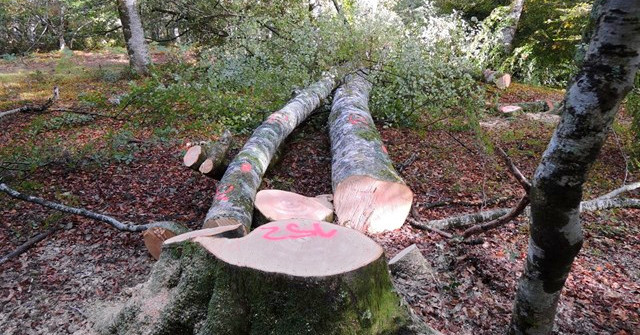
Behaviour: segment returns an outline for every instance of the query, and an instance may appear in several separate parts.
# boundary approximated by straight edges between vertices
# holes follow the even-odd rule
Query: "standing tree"
[[[128,52],[131,66],[139,75],[147,75],[149,72],[148,67],[150,60],[148,49],[145,42],[144,33],[141,20],[137,9],[136,0],[117,0],[118,11],[122,25],[122,28]]]
[[[525,269],[518,285],[510,329],[510,334],[549,334],[552,329],[558,301],[572,264],[582,245],[583,237],[579,215],[583,184],[590,167],[597,157],[622,100],[631,89],[640,61],[640,0],[609,0],[601,2],[594,32],[580,70],[566,93],[561,121],[550,142],[535,173],[531,190],[531,221],[529,245]]]

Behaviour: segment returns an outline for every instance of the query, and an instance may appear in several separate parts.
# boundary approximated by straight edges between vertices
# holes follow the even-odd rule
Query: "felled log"
[[[283,220],[261,226],[242,238],[223,238],[219,235],[193,237],[180,242],[173,241],[165,244],[169,252],[163,252],[163,257],[191,254],[195,264],[182,264],[180,285],[162,284],[163,288],[148,283],[140,291],[155,289],[157,294],[147,295],[136,310],[134,305],[122,311],[107,324],[102,323],[104,329],[118,329],[122,334],[138,333],[137,329],[154,329],[154,333],[193,334],[432,334],[432,330],[422,322],[415,319],[394,290],[388,271],[382,248],[369,238],[359,232],[329,223],[309,220]],[[152,303],[162,298],[170,300],[165,309],[158,310],[158,304]],[[190,289],[189,300],[176,292]]]
[[[206,142],[190,147],[185,154],[183,158],[183,162],[185,166],[195,171],[198,171],[210,177],[221,176],[224,172],[226,155],[231,145],[232,139],[231,133],[226,129],[216,142]]]
[[[349,76],[344,84],[336,90],[329,120],[332,159],[332,183],[334,194],[333,201],[339,224],[361,231],[375,233],[396,229],[401,227],[409,213],[412,204],[413,194],[396,171],[371,117],[368,108],[369,91],[372,85],[361,74]]]
[[[292,219],[305,219],[329,222],[333,222],[333,207],[327,202],[323,200],[305,196],[291,192],[279,190],[262,190],[257,193],[254,205],[256,210],[255,215],[257,215],[260,224],[273,221]]]
[[[337,81],[335,73],[328,73],[320,80],[301,91],[281,109],[271,114],[254,132],[240,151],[229,165],[224,175],[218,184],[216,193],[212,204],[205,218],[203,227],[208,228],[225,225],[242,224],[246,232],[250,231],[255,195],[264,174],[276,150],[293,130],[298,125],[308,117],[332,91]]]
[[[556,101],[556,102],[549,100],[537,100],[539,101],[525,102],[514,103],[506,104],[499,104],[495,107],[497,111],[503,114],[526,113],[544,113],[548,112],[552,113],[557,110],[561,103]]]
[[[507,73],[503,73],[495,71],[488,69],[483,71],[484,82],[488,83],[492,83],[496,85],[500,89],[505,89],[509,87],[511,83],[511,75]]]

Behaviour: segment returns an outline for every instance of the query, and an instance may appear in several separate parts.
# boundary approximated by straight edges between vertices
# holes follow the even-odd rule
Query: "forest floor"
[[[170,132],[150,126],[129,127],[126,118],[96,117],[53,110],[39,115],[21,114],[0,119],[0,175],[6,183],[26,193],[111,215],[118,219],[140,223],[171,219],[197,230],[211,202],[216,182],[180,166],[186,143],[203,139]],[[97,301],[120,299],[124,290],[145,280],[154,261],[144,248],[141,234],[119,232],[104,224],[81,217],[65,215],[0,195],[0,256],[10,252],[31,237],[57,224],[63,228],[25,253],[0,266],[0,334],[90,334],[88,314]],[[527,245],[528,219],[524,217],[478,237],[483,241],[473,245],[450,242],[438,234],[415,229],[407,223],[400,230],[371,236],[383,246],[389,258],[414,242],[436,269],[432,280],[420,283],[406,297],[416,312],[432,326],[446,334],[503,334],[509,321],[516,282],[521,273]],[[496,156],[487,152],[472,132],[450,130],[445,123],[417,129],[378,127],[392,159],[401,166],[407,183],[413,190],[420,220],[436,219],[496,207],[514,206],[524,192]],[[583,214],[585,244],[573,267],[561,299],[556,324],[557,334],[640,334],[640,210],[622,209]],[[129,79],[119,72],[126,66],[121,53],[77,53],[70,56],[55,54],[37,55],[29,59],[0,61],[0,111],[47,99],[54,84],[61,87],[61,99],[54,108],[85,109],[112,116],[133,113],[105,103],[106,99],[126,92]],[[288,190],[311,196],[330,193],[330,152],[324,113],[319,113],[290,136],[282,161],[266,174],[262,187]],[[482,122],[489,139],[505,149],[525,175],[531,176],[554,128],[553,120],[520,116],[505,117],[489,112]],[[586,183],[584,198],[591,199],[627,183],[640,180],[639,172],[626,172],[626,146],[631,140],[628,118],[622,112],[615,125],[616,136],[610,136]],[[539,99],[561,100],[563,92],[516,84],[498,95],[501,102],[531,101]],[[446,199],[475,202],[478,206],[455,204],[424,209],[424,205]],[[507,199],[491,207],[482,206],[483,201],[503,197]],[[627,196],[640,197],[639,191]]]

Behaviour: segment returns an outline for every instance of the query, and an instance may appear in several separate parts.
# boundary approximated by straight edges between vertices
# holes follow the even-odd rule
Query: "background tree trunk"
[[[131,67],[140,75],[148,75],[149,71],[148,67],[150,63],[150,59],[147,45],[145,41],[143,28],[141,20],[137,10],[136,0],[117,0],[118,9],[129,57]]]
[[[534,175],[531,192],[531,233],[525,270],[519,281],[510,330],[511,334],[549,334],[552,329],[558,301],[572,264],[582,245],[583,238],[579,214],[582,189],[589,168],[597,157],[606,137],[606,131],[612,123],[621,101],[631,89],[640,60],[640,0],[609,0],[601,4],[601,11],[596,24],[596,28],[580,71],[567,91],[562,119],[551,140]]]
[[[524,5],[524,0],[513,0],[511,6],[511,10],[508,17],[509,23],[502,31],[502,39],[505,55],[511,54],[513,47],[513,41],[514,41],[517,28]]]

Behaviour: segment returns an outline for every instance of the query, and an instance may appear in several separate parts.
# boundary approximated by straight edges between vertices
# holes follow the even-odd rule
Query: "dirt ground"
[[[25,253],[0,266],[0,334],[91,334],[89,315],[97,302],[122,298],[124,290],[145,280],[153,263],[143,244],[141,234],[119,232],[104,224],[81,217],[65,215],[0,195],[0,256],[8,253],[31,237],[56,223],[64,228]],[[186,142],[200,139],[174,138],[167,141],[155,141],[150,132],[143,131],[128,145],[134,149],[131,159],[126,162],[108,161],[79,164],[59,159],[35,170],[26,179],[7,182],[25,191],[35,190],[38,196],[112,215],[120,220],[141,223],[169,219],[198,229],[214,194],[216,182],[180,166]],[[371,236],[385,248],[388,259],[414,242],[435,268],[433,279],[416,284],[405,297],[417,313],[433,327],[447,334],[504,334],[509,321],[516,282],[522,271],[528,236],[527,218],[520,219],[480,236],[477,244],[463,244],[449,241],[437,234],[415,229],[407,223],[400,230]],[[561,299],[555,329],[556,334],[640,334],[640,210],[622,209],[583,214],[585,244],[574,265]],[[485,152],[471,132],[451,132],[438,128],[417,130],[380,127],[379,129],[393,161],[404,166],[402,173],[415,194],[414,200],[420,220],[430,220],[497,207],[514,206],[524,193],[495,155]],[[330,173],[330,153],[324,114],[318,114],[290,136],[282,161],[264,177],[262,188],[277,188],[312,196],[331,192]],[[532,175],[554,127],[547,122],[520,116],[507,118],[494,116],[483,121],[499,121],[500,127],[490,127],[487,131],[491,140],[505,149],[525,175]],[[585,186],[585,199],[594,198],[622,185],[625,174],[625,158],[616,140],[610,136]],[[62,132],[65,145],[77,146],[120,126],[117,120],[99,119],[89,125],[39,132],[37,140],[44,140]],[[34,140],[29,132],[38,116],[22,115],[0,120],[0,147],[20,146]],[[503,102],[528,101],[541,98],[560,99],[563,93],[515,85],[500,97]],[[450,198],[479,205],[455,204],[425,209],[425,205]],[[87,66],[105,61],[82,54]],[[483,201],[498,198],[507,199],[492,206],[482,206]],[[639,181],[640,174],[630,173],[626,182]],[[10,73],[12,65],[0,64],[1,73]],[[629,124],[623,115],[618,123]],[[7,97],[8,85],[0,95]],[[637,191],[626,196],[640,197]],[[21,100],[14,100],[12,104],[18,106]],[[53,118],[61,112],[51,112]]]

